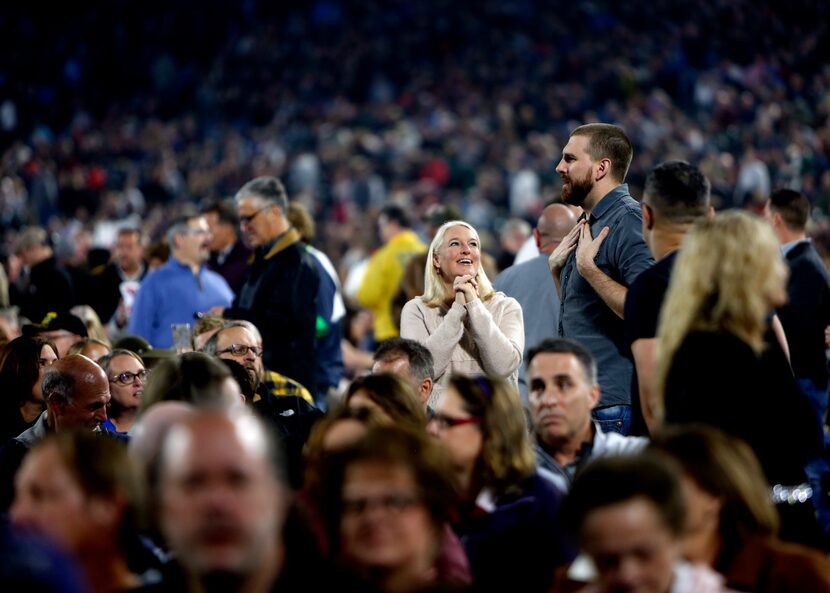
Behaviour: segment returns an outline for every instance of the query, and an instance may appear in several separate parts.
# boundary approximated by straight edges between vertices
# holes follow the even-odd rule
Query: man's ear
[[[606,158],[602,158],[596,164],[595,181],[599,181],[611,174],[612,168],[612,164],[610,159]]]
[[[537,228],[533,228],[533,234],[537,248],[541,249],[541,243],[540,234]]]
[[[654,223],[653,211],[651,207],[647,204],[643,204],[642,208],[644,227],[648,230],[652,230]]]
[[[601,390],[599,384],[593,384],[591,388],[592,408],[598,403],[601,394]]]
[[[421,383],[419,391],[419,395],[423,405],[426,406],[433,389],[433,382],[431,378],[427,377]]]

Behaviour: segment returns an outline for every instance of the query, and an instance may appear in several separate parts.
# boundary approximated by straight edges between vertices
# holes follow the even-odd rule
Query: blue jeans
[[[616,432],[624,435],[628,435],[631,423],[631,406],[627,405],[615,405],[592,409],[592,417],[599,425],[603,432]]]

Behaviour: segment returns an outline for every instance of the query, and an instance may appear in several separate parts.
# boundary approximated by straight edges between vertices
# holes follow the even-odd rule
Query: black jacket
[[[820,390],[826,387],[828,379],[825,353],[824,328],[830,324],[830,277],[812,243],[805,241],[796,245],[787,253],[786,257],[790,270],[790,276],[787,288],[789,303],[776,310],[787,336],[794,375],[798,378],[810,378]]]
[[[225,310],[224,316],[229,319],[245,319],[255,324],[262,334],[264,366],[299,382],[315,393],[316,338],[316,299],[320,279],[313,257],[305,249],[296,230],[292,228],[272,243],[257,249],[245,282],[231,307]]]

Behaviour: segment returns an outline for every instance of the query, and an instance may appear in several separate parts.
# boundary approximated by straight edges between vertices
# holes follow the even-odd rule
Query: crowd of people
[[[659,0],[648,11],[603,0],[552,9],[534,0],[477,3],[463,9],[441,2],[319,0],[308,5],[249,3],[226,9],[208,1],[197,19],[188,5],[134,12],[125,2],[88,15],[71,14],[55,77],[9,65],[0,74],[0,244],[0,589],[33,591],[247,593],[338,588],[345,591],[712,592],[830,591],[830,273],[830,102],[826,7],[796,0],[787,6],[731,0],[695,7]],[[19,7],[0,27],[18,26],[21,61],[44,18]],[[132,28],[118,25],[82,44],[85,33],[128,17],[160,38],[136,55]],[[122,86],[92,91],[90,81],[122,57]],[[198,55],[183,41],[197,28],[211,40]]]

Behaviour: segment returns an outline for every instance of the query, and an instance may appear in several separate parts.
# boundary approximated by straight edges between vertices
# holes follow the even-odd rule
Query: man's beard
[[[581,179],[578,179],[573,177],[569,177],[569,182],[563,184],[562,195],[562,200],[567,204],[574,206],[582,207],[586,198],[593,188],[593,183],[590,174]]]

